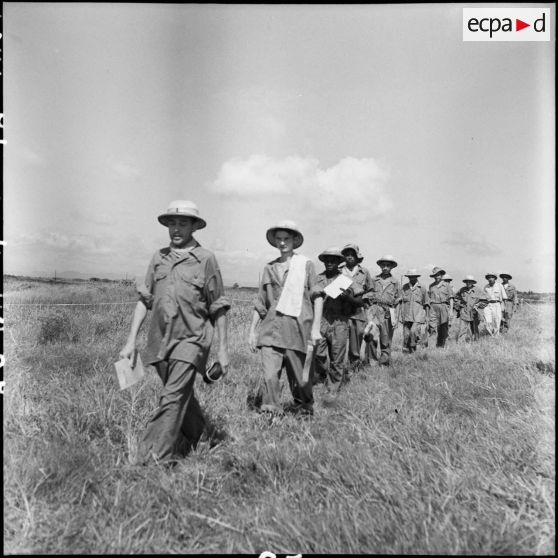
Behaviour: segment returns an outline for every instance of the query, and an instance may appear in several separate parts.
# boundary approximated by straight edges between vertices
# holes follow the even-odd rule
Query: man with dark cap
[[[502,280],[502,284],[508,298],[504,300],[504,306],[502,315],[502,319],[500,331],[503,333],[508,332],[511,319],[518,306],[518,300],[517,289],[513,284],[509,282],[512,278],[511,274],[501,273],[500,277]]]

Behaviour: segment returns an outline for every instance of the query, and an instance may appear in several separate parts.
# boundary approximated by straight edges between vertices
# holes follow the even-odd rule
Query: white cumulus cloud
[[[385,188],[389,173],[375,159],[346,157],[331,167],[322,169],[317,159],[294,156],[278,159],[264,155],[253,155],[245,159],[234,158],[224,163],[216,179],[211,186],[216,193],[233,198],[254,201],[266,199],[270,203],[280,202],[303,211],[306,218],[325,218],[338,221],[349,219],[354,222],[358,222],[387,213],[392,205]]]

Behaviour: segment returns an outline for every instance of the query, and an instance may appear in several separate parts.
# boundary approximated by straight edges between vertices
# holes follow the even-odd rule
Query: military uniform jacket
[[[487,296],[485,292],[476,286],[470,289],[465,286],[458,291],[456,298],[456,302],[460,312],[460,318],[466,321],[473,321],[474,317],[474,309],[475,311],[481,301],[487,301]]]
[[[517,305],[518,301],[517,291],[516,287],[512,284],[510,283],[506,283],[508,284],[502,284],[506,293],[508,300],[510,301],[515,305]]]
[[[413,287],[407,282],[402,289],[402,298],[401,321],[408,322],[425,323],[426,319],[426,307],[429,306],[430,302],[429,296],[426,287],[417,282]]]
[[[453,293],[452,287],[443,281],[439,283],[433,282],[429,287],[428,293],[430,298],[430,303],[444,303],[449,305],[450,299],[454,298]]]
[[[197,243],[189,252],[179,254],[168,247],[162,249],[155,253],[148,267],[144,285],[138,286],[138,295],[145,306],[153,311],[147,338],[147,363],[152,364],[164,360],[173,359],[189,362],[201,369],[205,364],[213,336],[213,323],[219,311],[230,309],[230,302],[225,296],[222,278],[215,255]]]

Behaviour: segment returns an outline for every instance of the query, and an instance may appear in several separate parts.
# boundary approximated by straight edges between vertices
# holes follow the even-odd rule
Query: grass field
[[[223,382],[209,386],[197,378],[196,391],[214,434],[205,436],[195,451],[175,468],[131,465],[128,460],[156,403],[161,381],[151,368],[145,381],[125,391],[119,391],[113,366],[128,333],[133,305],[33,306],[13,304],[123,302],[135,299],[134,288],[112,284],[47,284],[11,280],[4,283],[5,392],[4,397],[4,553],[86,554],[161,553],[356,553],[546,555],[555,553],[555,406],[554,305],[527,307],[515,317],[508,335],[498,338],[482,337],[479,343],[433,348],[410,355],[401,353],[401,327],[395,333],[393,363],[389,369],[369,368],[355,377],[341,394],[338,408],[322,407],[323,387],[317,385],[315,415],[310,421],[287,416],[270,423],[251,409],[250,403],[259,385],[259,359],[248,351],[247,336],[252,309],[249,302],[235,301],[228,318],[232,372]],[[249,298],[249,294],[230,291],[233,297]],[[145,343],[146,323],[140,338],[140,349]]]

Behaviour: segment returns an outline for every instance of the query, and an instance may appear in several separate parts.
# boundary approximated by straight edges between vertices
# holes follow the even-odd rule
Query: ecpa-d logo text
[[[463,8],[463,41],[550,41],[550,8]]]

